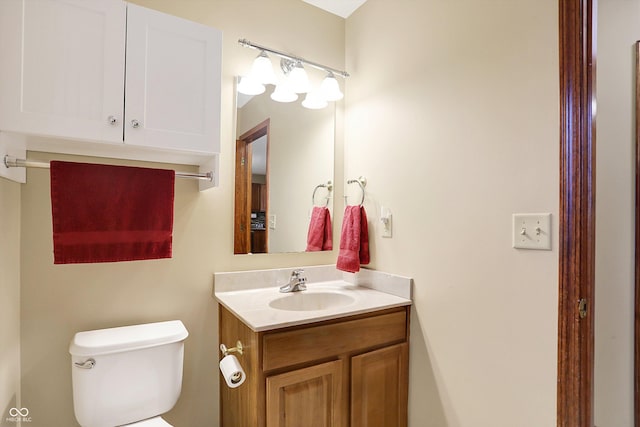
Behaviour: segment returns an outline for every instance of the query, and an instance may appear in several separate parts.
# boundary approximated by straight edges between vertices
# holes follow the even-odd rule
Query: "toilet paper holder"
[[[229,354],[233,353],[237,353],[241,355],[243,354],[243,345],[239,339],[236,343],[236,347],[227,348],[225,344],[220,344],[220,349],[223,354],[223,356],[227,356]]]

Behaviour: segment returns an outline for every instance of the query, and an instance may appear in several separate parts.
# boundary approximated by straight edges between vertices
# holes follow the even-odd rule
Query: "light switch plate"
[[[380,219],[381,225],[381,236],[385,238],[391,238],[392,236],[392,216],[390,213],[386,215],[388,216],[383,217]]]
[[[551,250],[551,213],[542,213],[540,214],[513,214],[512,246],[515,248],[541,250]]]
[[[390,209],[382,205],[380,212],[380,221],[381,225],[380,232],[381,237],[388,238],[392,238],[392,215]]]

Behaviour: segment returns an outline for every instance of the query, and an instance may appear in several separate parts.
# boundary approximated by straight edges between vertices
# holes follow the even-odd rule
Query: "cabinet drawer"
[[[394,312],[360,319],[346,321],[339,323],[265,334],[263,338],[263,367],[265,371],[351,353],[370,348],[400,342],[406,340],[406,310]]]

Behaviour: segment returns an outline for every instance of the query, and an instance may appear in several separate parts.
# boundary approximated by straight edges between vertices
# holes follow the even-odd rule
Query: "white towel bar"
[[[47,162],[32,161],[24,159],[19,159],[5,154],[4,159],[4,165],[8,168],[14,167],[37,168],[49,169],[51,165]],[[175,177],[182,178],[197,179],[202,180],[213,181],[213,172],[200,173],[181,172],[175,171]]]

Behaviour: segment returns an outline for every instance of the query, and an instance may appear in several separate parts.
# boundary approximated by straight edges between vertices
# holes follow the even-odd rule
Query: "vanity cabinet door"
[[[126,144],[201,153],[215,153],[220,151],[221,44],[223,35],[219,30],[152,10],[129,4],[127,14],[127,57],[126,66],[125,129],[124,140]]]
[[[266,382],[266,427],[341,427],[342,423],[343,375],[342,362],[339,360],[267,377]]]
[[[123,143],[123,109],[125,48],[126,4],[120,0],[0,0],[0,126],[1,130],[65,138]]]
[[[352,357],[351,371],[351,427],[401,427],[407,425],[408,379],[408,343],[403,343]]]

